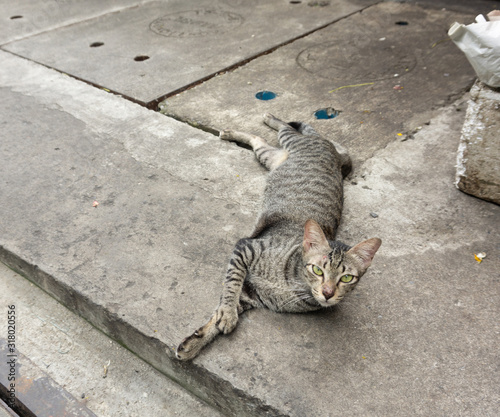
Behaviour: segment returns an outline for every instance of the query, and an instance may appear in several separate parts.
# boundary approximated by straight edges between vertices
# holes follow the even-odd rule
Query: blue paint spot
[[[271,100],[277,97],[275,93],[270,91],[265,90],[257,93],[255,96],[257,99],[265,101]]]
[[[339,110],[336,110],[330,107],[326,108],[325,108],[317,110],[314,114],[317,120],[318,119],[332,119],[338,116],[339,116],[340,112]]]

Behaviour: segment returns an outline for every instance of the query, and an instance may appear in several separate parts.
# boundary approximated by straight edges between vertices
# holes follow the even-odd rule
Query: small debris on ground
[[[479,263],[483,262],[482,261],[486,256],[486,254],[482,252],[481,252],[477,254],[474,253],[474,257],[477,262]]]
[[[107,377],[108,369],[108,368],[110,364],[110,360],[108,360],[108,362],[105,366],[104,364],[103,378],[106,378]]]
[[[351,85],[347,85],[335,88],[335,89],[329,91],[329,93],[332,93],[341,89],[347,88],[351,88],[365,86],[372,85],[375,83],[373,82],[369,82],[367,83],[355,84]]]

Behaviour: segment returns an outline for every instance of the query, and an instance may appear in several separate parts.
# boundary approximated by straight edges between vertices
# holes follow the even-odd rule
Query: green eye
[[[346,275],[342,276],[340,280],[345,283],[349,283],[350,282],[355,278],[351,275]]]
[[[314,273],[315,274],[322,277],[323,273],[322,269],[315,265],[314,266],[313,264],[312,269]]]

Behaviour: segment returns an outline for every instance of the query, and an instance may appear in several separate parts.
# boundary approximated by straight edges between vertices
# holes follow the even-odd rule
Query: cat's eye
[[[321,276],[323,275],[323,273],[322,269],[315,265],[313,265],[312,268],[312,270],[316,275]]]
[[[353,275],[346,275],[342,276],[340,280],[345,283],[349,283],[353,281],[354,277]]]

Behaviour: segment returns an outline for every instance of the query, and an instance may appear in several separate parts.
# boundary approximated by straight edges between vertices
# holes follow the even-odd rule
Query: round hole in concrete
[[[395,24],[397,25],[404,26],[408,25],[408,22],[406,21],[396,21]]]
[[[12,20],[24,18],[23,17],[22,15],[13,15],[15,16],[11,16],[10,19]]]
[[[144,55],[139,55],[135,57],[134,60],[138,62],[144,61],[149,59],[151,57]]]
[[[341,111],[339,110],[335,110],[335,109],[331,107],[327,107],[327,108],[318,109],[314,114],[317,120],[318,119],[332,119],[338,116],[340,116],[339,115]]]
[[[104,43],[102,42],[94,42],[90,44],[90,47],[99,47],[104,45]]]
[[[257,93],[256,93],[255,97],[260,100],[267,101],[276,98],[276,93],[275,93],[271,91],[264,90]]]

